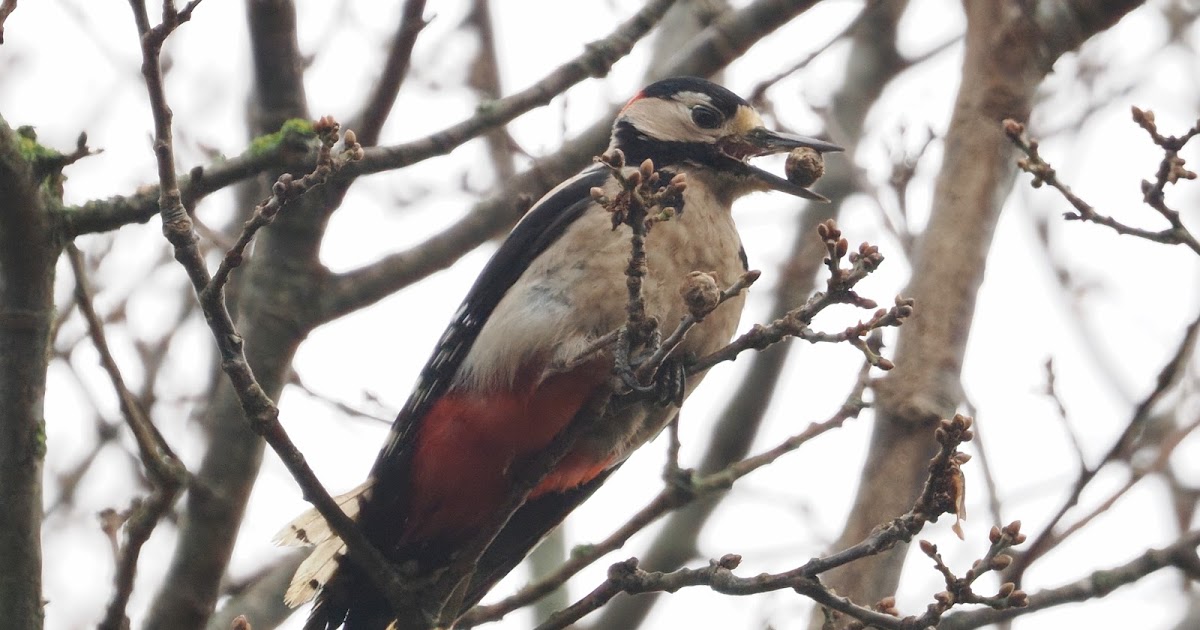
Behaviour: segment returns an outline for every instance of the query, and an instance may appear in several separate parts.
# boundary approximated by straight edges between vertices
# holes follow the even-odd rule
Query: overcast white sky
[[[1055,223],[1050,233],[1059,257],[1091,289],[1072,312],[1035,243],[1030,216],[1066,209],[1061,199],[1022,180],[999,222],[963,375],[1001,488],[1005,519],[1020,518],[1032,532],[1059,503],[1078,466],[1053,402],[1042,394],[1046,358],[1056,360],[1060,392],[1090,462],[1109,446],[1198,308],[1198,260],[1185,249],[1145,243],[1090,225]],[[35,124],[44,143],[68,150],[82,129],[103,153],[71,167],[65,196],[70,204],[127,192],[155,179],[136,33],[126,3],[53,0],[22,3],[8,24],[0,54],[0,112],[10,125]],[[1104,69],[1098,93],[1111,94],[1079,135],[1047,138],[1042,150],[1078,194],[1124,219],[1154,224],[1140,204],[1139,179],[1152,176],[1160,156],[1128,118],[1130,104],[1155,109],[1162,129],[1179,132],[1194,122],[1200,97],[1194,54],[1157,52],[1165,36],[1156,13],[1142,9],[1088,46],[1086,57]],[[853,494],[870,428],[869,414],[740,483],[702,538],[703,555],[743,554],[743,574],[784,569],[821,553],[839,531]],[[466,256],[459,264],[379,304],[321,329],[302,346],[294,366],[305,383],[326,396],[388,413],[402,404],[434,341],[491,250],[490,245]],[[346,270],[416,243],[458,218],[492,182],[481,143],[475,141],[444,158],[360,181],[330,225],[321,258],[334,270]],[[206,162],[210,152],[237,155],[247,143],[243,117],[250,80],[242,3],[208,0],[170,42],[168,95],[174,110],[181,167]],[[89,515],[106,507],[125,507],[134,491],[121,454],[110,448],[82,488],[75,512],[49,520],[46,532],[47,629],[73,629],[93,625],[109,596],[112,570],[107,542]],[[299,1],[301,50],[315,57],[305,80],[312,112],[345,119],[356,110],[381,60],[399,3]],[[494,1],[504,87],[512,92],[537,80],[641,6],[637,1]],[[475,39],[459,27],[466,2],[430,3],[438,13],[416,47],[412,71],[384,134],[385,144],[415,138],[471,115],[475,97],[461,87]],[[894,147],[919,145],[923,128],[944,132],[957,83],[962,48],[954,45],[890,86],[869,121],[858,160],[869,180],[883,184]],[[178,268],[146,275],[165,250],[154,222],[121,230],[97,280],[108,290],[98,304],[133,293],[128,322],[109,333],[130,379],[140,378],[130,339],[154,337],[174,321],[172,292],[186,281]],[[1151,479],[1028,575],[1027,590],[1060,584],[1174,540],[1172,525],[1142,515],[1166,515],[1164,488]],[[342,418],[331,406],[289,388],[280,400],[285,424],[331,491],[347,490],[364,478],[387,426]],[[786,389],[773,404],[757,447],[767,447],[832,413],[852,384],[860,357],[851,347],[797,346],[787,366]],[[550,150],[638,89],[649,48],[644,42],[605,79],[588,81],[508,126],[516,140],[534,156]],[[736,599],[691,588],[666,598],[647,627],[804,628],[810,602],[790,592]],[[1162,572],[1099,602],[1044,612],[1015,624],[1021,630],[1068,627],[1170,628],[1183,610],[1175,576]],[[730,67],[725,84],[740,93],[819,46],[857,13],[861,1],[830,0],[791,24]],[[116,403],[98,374],[81,383],[59,365],[50,374],[48,475],[68,469],[89,449],[91,397],[114,419]],[[572,544],[599,540],[657,491],[664,444],[647,446],[567,523]],[[794,204],[775,195],[758,195],[735,208],[752,266],[766,272],[743,317],[743,328],[762,320],[774,274],[789,245]],[[281,464],[268,454],[230,571],[245,576],[278,553],[268,540],[304,504]],[[846,49],[839,45],[771,93],[783,122],[806,133],[821,130],[811,106],[823,106],[840,80]],[[890,259],[860,290],[884,303],[903,288],[908,271],[897,245],[880,226],[875,202],[858,198],[847,203],[841,223],[850,240],[878,242]],[[915,0],[901,28],[903,51],[915,56],[956,36],[964,26],[960,6],[951,0]],[[695,462],[708,426],[747,362],[719,366],[684,408],[684,460]],[[969,465],[967,539],[958,543],[943,521],[925,532],[960,569],[984,551],[989,521],[977,461]],[[1079,57],[1069,54],[1049,81],[1034,124],[1056,129],[1098,98],[1070,82]],[[147,545],[132,608],[135,625],[163,573],[174,535],[164,526]],[[911,559],[899,597],[902,610],[919,612],[941,579],[921,557]],[[185,356],[208,352],[207,329],[194,322],[167,392],[201,392]],[[934,142],[907,200],[916,226],[925,220],[941,150]],[[160,418],[160,426],[190,465],[198,462],[197,428]],[[571,582],[576,597],[600,581],[608,564],[637,553],[653,530]],[[1200,443],[1193,436],[1171,460],[1186,481],[1200,483]],[[221,225],[233,196],[219,193],[201,204],[199,214],[208,224]],[[1171,192],[1175,204],[1195,219],[1200,185]],[[1111,470],[1084,499],[1095,500],[1123,483],[1124,471]],[[841,310],[824,327],[839,330],[857,314]],[[515,614],[496,628],[526,628],[530,620]],[[1091,335],[1100,356],[1085,350],[1082,334]],[[86,373],[94,365],[81,350],[77,367]],[[108,237],[84,239],[85,249],[100,248]],[[849,168],[844,160],[831,158],[828,169]],[[1200,163],[1196,142],[1184,156]]]

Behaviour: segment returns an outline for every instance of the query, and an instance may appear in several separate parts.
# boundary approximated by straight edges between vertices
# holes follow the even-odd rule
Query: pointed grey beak
[[[803,147],[812,148],[820,153],[844,151],[843,147],[822,140],[770,130],[763,127],[758,127],[745,135],[743,139],[746,143],[760,150],[752,155],[763,155],[781,152]]]
[[[747,158],[783,152],[806,147],[821,153],[844,151],[842,147],[825,141],[771,130],[762,127],[758,127],[739,137],[726,139],[721,145],[722,152],[738,161],[738,168],[742,168],[774,190],[821,202],[829,202],[827,198],[784,178],[746,163]]]

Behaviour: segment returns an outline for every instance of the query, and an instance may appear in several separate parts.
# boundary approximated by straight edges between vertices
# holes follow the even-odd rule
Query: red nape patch
[[[642,99],[644,96],[644,91],[640,91],[636,94],[623,105],[618,115],[621,113],[636,101]]]
[[[515,459],[531,456],[544,447],[568,424],[595,388],[602,383],[608,370],[602,367],[589,366],[549,377],[534,389],[520,386],[511,391],[479,392],[449,392],[434,403],[422,422],[413,456],[409,516],[402,542],[415,542],[437,538],[443,540],[467,538],[502,506],[510,489],[509,468]],[[600,473],[607,462],[587,461],[584,455],[572,453],[535,489],[534,494],[573,488]]]

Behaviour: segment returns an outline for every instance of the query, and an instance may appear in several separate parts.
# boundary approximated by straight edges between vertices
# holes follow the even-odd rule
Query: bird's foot
[[[643,385],[637,374],[637,368],[640,362],[636,362],[619,370],[618,375],[625,386],[632,392],[646,396],[661,406],[665,407],[671,405],[678,407],[682,405],[686,391],[687,360],[668,356],[657,369],[653,378],[649,384]]]

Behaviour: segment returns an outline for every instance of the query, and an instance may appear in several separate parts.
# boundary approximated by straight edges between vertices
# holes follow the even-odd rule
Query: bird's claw
[[[654,386],[657,390],[659,404],[665,407],[669,404],[678,407],[682,406],[686,392],[686,366],[684,361],[676,359],[668,358],[660,367],[656,374],[654,381]]]
[[[630,366],[626,366],[617,371],[623,385],[631,392],[641,394],[648,394],[656,390],[655,384],[647,385],[642,385],[638,377],[634,368]]]
[[[644,386],[636,373],[637,365],[628,366],[618,371],[622,384],[634,393],[648,396],[658,404],[664,407],[671,405],[678,407],[682,406],[686,391],[686,365],[684,361],[673,357],[668,357],[657,369],[651,383]]]

